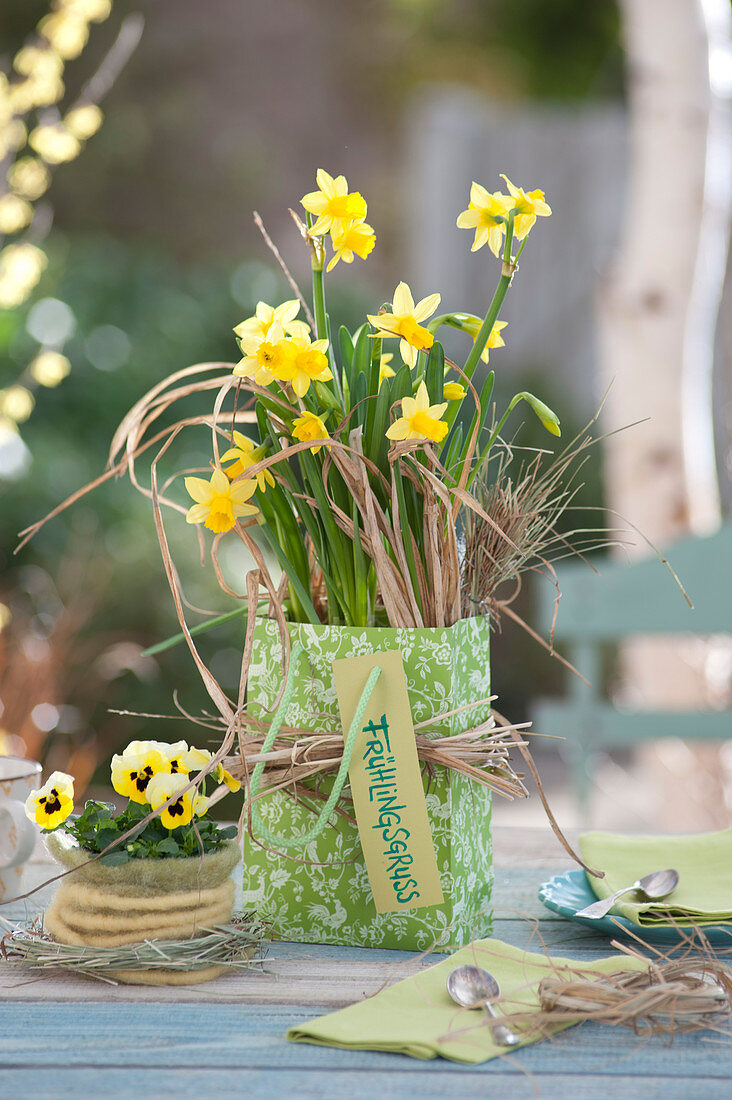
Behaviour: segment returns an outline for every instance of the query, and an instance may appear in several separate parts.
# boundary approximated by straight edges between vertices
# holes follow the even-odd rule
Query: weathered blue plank
[[[56,1066],[96,1067],[103,1071],[124,1066],[173,1069],[202,1067],[310,1070],[316,1067],[339,1073],[348,1070],[410,1072],[418,1074],[450,1073],[457,1065],[441,1059],[423,1063],[400,1055],[366,1051],[350,1051],[284,1041],[286,1028],[317,1015],[312,1006],[100,1003],[90,1004],[20,1003],[0,1005],[0,1029],[3,1064],[37,1068]],[[705,1042],[700,1034],[677,1036],[670,1048],[660,1039],[642,1040],[626,1029],[585,1025],[476,1069],[476,1073],[521,1072],[520,1067],[538,1074],[623,1075],[728,1078],[732,1075],[732,1044]]]
[[[452,1074],[431,1075],[414,1071],[411,1065],[405,1069],[376,1072],[345,1071],[328,1077],[320,1071],[287,1070],[263,1071],[242,1066],[230,1068],[148,1070],[139,1068],[107,1069],[101,1078],[97,1069],[67,1069],[64,1065],[37,1072],[30,1082],[26,1071],[0,1068],[0,1099],[5,1100],[25,1100],[32,1096],[52,1097],[56,1100],[77,1100],[81,1097],[103,1096],[105,1100],[151,1100],[158,1097],[174,1097],[178,1100],[234,1100],[240,1096],[252,1100],[275,1100],[295,1096],[325,1100],[360,1100],[377,1096],[387,1100],[413,1100],[417,1096],[435,1100],[445,1097],[455,1100],[483,1100],[488,1094],[489,1081],[484,1073],[468,1067],[455,1066]],[[690,1095],[709,1100],[729,1100],[729,1081],[703,1077],[694,1080],[666,1076],[639,1079],[631,1075],[581,1077],[562,1073],[545,1082],[498,1066],[490,1079],[490,1094],[514,1100],[559,1100],[606,1100],[610,1094],[621,1100],[689,1100]]]

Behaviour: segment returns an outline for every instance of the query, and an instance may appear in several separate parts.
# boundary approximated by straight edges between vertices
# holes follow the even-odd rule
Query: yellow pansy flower
[[[168,770],[172,773],[177,773],[188,774],[190,768],[188,764],[188,757],[189,751],[187,741],[182,740],[175,743],[154,742],[150,742],[149,745],[159,752],[164,759]]]
[[[221,462],[233,461],[233,465],[226,468],[226,474],[232,480],[238,477],[264,457],[264,448],[257,448],[252,440],[234,429],[233,434],[234,446],[221,455]],[[257,485],[260,491],[264,491],[266,485],[275,485],[275,479],[268,468],[259,472],[256,476]]]
[[[488,243],[490,250],[498,257],[505,228],[505,220],[512,205],[510,198],[498,192],[491,193],[474,181],[471,186],[469,208],[460,213],[457,219],[457,228],[475,229],[475,237],[470,251],[476,251]]]
[[[386,312],[367,316],[370,323],[386,337],[401,336],[400,351],[403,361],[411,367],[415,365],[418,351],[430,349],[434,341],[432,333],[420,324],[434,313],[440,303],[441,297],[439,293],[434,293],[422,299],[415,305],[411,291],[408,285],[402,281],[398,285],[394,293],[391,313]]]
[[[54,829],[69,817],[73,811],[74,781],[71,776],[63,772],[55,771],[41,788],[30,793],[25,802],[25,810],[26,816],[44,829]]]
[[[189,824],[194,816],[201,816],[207,811],[209,803],[207,799],[196,792],[194,787],[184,790],[189,781],[187,776],[182,774],[165,773],[154,776],[150,781],[147,792],[147,800],[153,810],[157,810],[173,796],[178,795],[176,799],[160,813],[160,819],[163,825],[170,830]]]
[[[310,342],[309,338],[302,339],[294,338],[289,341],[291,353],[288,358],[286,369],[287,373],[283,373],[281,377],[290,382],[296,395],[301,398],[306,394],[312,381],[319,381],[324,382],[332,379],[327,357],[325,353],[328,347],[328,341],[324,339]]]
[[[465,397],[466,393],[465,387],[456,382],[449,382],[444,384],[443,391],[443,396],[447,401],[456,400],[461,400]]]
[[[163,771],[187,774],[195,767],[195,758],[191,757],[192,750],[190,750],[186,741],[182,740],[175,743],[169,743],[158,741],[136,741],[131,742],[121,755],[122,759],[129,757],[137,757],[150,753],[157,753],[163,758],[164,764]]]
[[[328,433],[324,423],[321,418],[311,412],[305,411],[302,416],[293,420],[293,437],[300,442],[321,440],[321,445],[309,448],[313,454],[318,452],[325,441],[329,439]]]
[[[310,231],[314,235],[324,234],[338,228],[339,223],[365,219],[367,206],[361,194],[357,192],[349,193],[346,177],[340,174],[335,179],[322,169],[318,169],[316,176],[318,190],[304,195],[300,202],[306,211],[316,216],[317,220]]]
[[[393,358],[393,353],[383,353],[380,358],[380,369],[379,374],[378,389],[380,389],[384,380],[395,376],[395,372],[389,364]]]
[[[522,240],[528,233],[536,221],[537,216],[550,216],[552,212],[545,200],[544,192],[538,189],[528,192],[514,185],[504,173],[502,177],[506,182],[513,202],[512,204],[516,212],[514,220],[514,235],[517,240]]]
[[[196,503],[187,511],[186,522],[193,524],[203,523],[210,530],[216,533],[226,532],[234,528],[239,517],[257,515],[257,507],[247,502],[255,492],[258,483],[253,479],[241,479],[231,483],[222,468],[215,468],[209,481],[196,477],[185,477],[186,490]]]
[[[241,790],[241,781],[236,779],[220,762],[214,769],[213,773],[215,780],[219,783],[223,783],[231,792],[235,793]]]
[[[347,263],[351,263],[356,255],[365,260],[375,246],[375,230],[362,219],[350,222],[340,223],[334,227],[331,233],[331,242],[335,253],[327,266],[327,272],[331,271],[341,259]]]
[[[157,774],[168,771],[167,761],[163,754],[150,746],[155,743],[145,742],[132,742],[121,755],[114,754],[111,764],[111,780],[114,790],[119,794],[139,804],[145,804],[148,800],[146,791],[150,780]]]
[[[423,380],[420,384],[415,398],[405,396],[402,400],[402,416],[391,425],[386,434],[389,439],[396,441],[417,439],[428,440],[439,443],[444,439],[449,429],[447,424],[440,419],[447,408],[447,401],[430,407],[427,387]]]
[[[217,783],[224,783],[230,791],[235,792],[241,790],[241,782],[235,779],[229,771],[219,761],[214,768],[211,774]],[[192,746],[188,753],[187,759],[191,765],[190,770],[202,770],[205,765],[209,763],[214,755],[208,750],[196,748]]]
[[[266,339],[270,330],[274,324],[279,324],[283,334],[300,337],[306,336],[311,331],[307,323],[295,319],[300,309],[300,302],[296,299],[286,301],[275,308],[262,301],[257,303],[255,314],[243,321],[234,328],[235,334],[242,340],[246,340],[249,355],[253,353],[261,342]]]
[[[256,383],[264,386],[269,385],[274,379],[283,380],[289,378],[290,367],[293,351],[289,340],[285,339],[283,328],[279,322],[274,322],[270,327],[266,337],[261,340],[255,336],[245,336],[239,340],[244,356],[233,370],[233,374],[239,377],[253,378]]]

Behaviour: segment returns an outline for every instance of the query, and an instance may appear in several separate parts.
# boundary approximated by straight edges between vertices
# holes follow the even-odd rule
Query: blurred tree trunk
[[[662,548],[686,533],[709,533],[721,520],[713,434],[712,368],[716,323],[724,277],[729,227],[730,133],[725,91],[719,84],[729,70],[730,0],[621,0],[627,57],[630,118],[630,169],[623,241],[614,267],[600,288],[598,311],[604,382],[612,385],[606,407],[606,426],[617,428],[648,416],[648,421],[608,439],[604,453],[608,504]],[[629,644],[623,658],[625,693],[632,705],[675,708],[706,707],[711,702],[707,673],[708,647],[661,639]],[[629,555],[644,556],[649,550],[639,538]],[[682,598],[669,586],[669,599]],[[677,799],[674,824],[680,826]]]

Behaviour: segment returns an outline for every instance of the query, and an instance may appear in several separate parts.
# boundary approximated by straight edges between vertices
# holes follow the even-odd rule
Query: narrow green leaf
[[[298,577],[297,572],[266,525],[261,525],[260,529],[263,533],[270,547],[275,554],[283,570],[286,574],[299,599],[303,609],[309,620],[313,625],[320,625],[320,621],[314,608],[309,594]]]
[[[190,635],[195,636],[204,633],[224,623],[241,616],[246,618],[248,613],[247,607],[241,607],[215,617],[190,629]],[[151,656],[165,651],[179,644],[185,640],[185,635],[181,632],[149,647],[143,651],[142,656]]]
[[[444,376],[445,372],[444,361],[444,350],[439,342],[435,340],[428,356],[425,371],[425,381],[431,404],[443,403]]]

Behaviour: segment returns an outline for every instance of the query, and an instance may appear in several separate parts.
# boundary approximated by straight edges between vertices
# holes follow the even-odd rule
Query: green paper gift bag
[[[451,770],[437,767],[423,770],[424,788],[444,899],[442,905],[382,914],[376,913],[357,829],[347,817],[353,818],[353,804],[344,793],[346,816],[335,811],[323,831],[304,848],[280,852],[244,837],[243,906],[271,923],[273,936],[291,941],[422,950],[433,946],[462,945],[491,933],[492,849],[490,826],[491,798],[488,787]],[[340,720],[332,669],[333,660],[387,650],[402,652],[413,721],[418,724],[488,697],[490,693],[489,651],[490,629],[488,617],[475,617],[446,628],[368,628],[288,624],[290,640],[305,647],[284,724],[305,729],[334,728]],[[254,715],[268,719],[282,685],[282,651],[278,625],[270,619],[257,622],[248,682],[249,706]],[[261,797],[258,804],[265,826],[279,836],[299,836],[313,827],[314,813],[286,793],[276,792]],[[489,719],[490,703],[451,715],[433,726],[439,736],[461,733]],[[321,789],[328,789],[331,778],[321,779]]]

